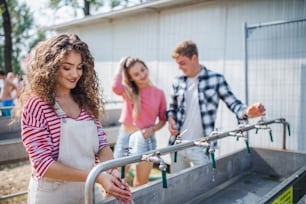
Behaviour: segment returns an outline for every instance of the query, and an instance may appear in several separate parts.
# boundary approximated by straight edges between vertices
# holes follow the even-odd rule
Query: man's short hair
[[[189,40],[185,41],[184,41],[177,44],[172,53],[172,58],[176,59],[179,56],[185,56],[191,59],[192,56],[194,55],[198,56],[198,50],[196,45],[193,41]]]

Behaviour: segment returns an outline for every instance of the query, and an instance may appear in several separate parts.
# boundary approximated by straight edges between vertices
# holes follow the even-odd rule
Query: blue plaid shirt
[[[223,100],[229,109],[234,113],[235,113],[238,120],[243,120],[243,111],[248,107],[235,97],[230,88],[223,75],[212,71],[203,66],[198,78],[199,81],[198,86],[198,97],[199,105],[201,113],[202,125],[204,132],[204,137],[209,135],[214,129],[219,100]],[[186,108],[185,93],[187,89],[187,76],[179,76],[173,81],[172,88],[172,92],[170,100],[169,107],[167,111],[167,117],[171,116],[175,119],[178,131],[180,131],[185,119],[185,112]]]

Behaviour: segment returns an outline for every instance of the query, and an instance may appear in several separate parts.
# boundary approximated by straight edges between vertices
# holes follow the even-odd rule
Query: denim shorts
[[[140,154],[148,151],[155,150],[156,148],[156,139],[154,135],[147,139],[144,138],[142,133],[141,130],[139,130],[130,135],[129,143],[129,147],[131,147],[131,151],[130,149],[131,155],[133,155]]]
[[[3,100],[0,102],[0,106],[4,107],[13,106],[14,106],[14,100],[12,99],[10,100]],[[11,116],[12,110],[10,109],[3,109],[5,110],[1,110],[2,116]]]
[[[114,149],[114,158],[118,158],[131,155],[138,154],[157,149],[156,148],[156,139],[154,135],[147,139],[139,140],[140,138],[141,137],[137,134],[133,133],[132,140],[131,139],[130,140],[131,134],[123,130],[122,126],[119,131],[119,133]],[[138,136],[138,140],[136,141],[137,138],[134,136]],[[126,150],[130,149],[129,150],[129,151]]]

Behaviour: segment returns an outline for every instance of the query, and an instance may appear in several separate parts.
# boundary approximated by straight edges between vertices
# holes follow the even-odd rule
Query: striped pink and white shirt
[[[61,122],[60,118],[54,110],[45,102],[40,98],[36,97],[32,97],[24,104],[22,119],[21,123],[22,127],[22,140],[30,159],[33,170],[33,175],[39,178],[43,176],[50,165],[58,159],[60,138],[60,126]],[[99,120],[93,119],[96,121],[99,140],[99,149],[109,145],[106,138],[106,133],[105,133]],[[83,108],[80,114],[75,120],[81,121],[84,120],[91,120],[94,118],[88,114]]]

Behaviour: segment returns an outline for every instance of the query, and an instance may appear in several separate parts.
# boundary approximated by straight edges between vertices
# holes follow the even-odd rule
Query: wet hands
[[[123,204],[127,204],[131,203],[132,199],[132,194],[127,183],[124,179],[121,180],[119,171],[115,169],[116,170],[113,170],[111,174],[105,172],[99,175],[98,179],[97,177],[97,182],[101,184],[103,187],[106,193],[106,197],[113,196],[118,200],[122,201]]]

